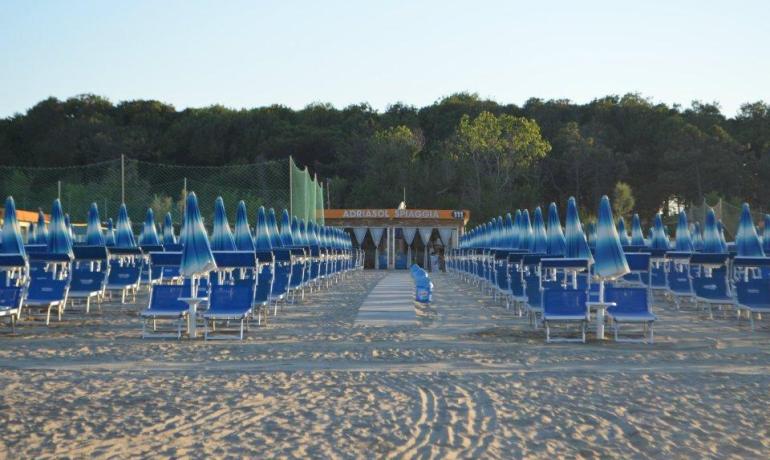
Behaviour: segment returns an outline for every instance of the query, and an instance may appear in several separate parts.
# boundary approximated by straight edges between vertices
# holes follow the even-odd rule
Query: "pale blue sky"
[[[157,99],[181,108],[220,104],[235,108],[282,104],[298,109],[312,102],[330,102],[338,107],[366,101],[379,110],[397,101],[423,106],[454,92],[471,91],[504,103],[523,104],[528,97],[565,98],[582,103],[603,95],[639,92],[655,101],[688,105],[692,99],[720,102],[726,115],[733,116],[742,102],[770,99],[770,1],[524,1],[286,1],[0,1],[0,118],[22,112],[47,96],[63,98],[86,92],[103,95],[115,102],[130,99]]]

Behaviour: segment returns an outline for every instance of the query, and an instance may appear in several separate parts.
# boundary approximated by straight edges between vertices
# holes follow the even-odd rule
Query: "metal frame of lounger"
[[[183,285],[168,285],[160,284],[152,286],[149,298],[147,309],[141,312],[140,316],[142,320],[142,338],[173,338],[180,340],[187,321],[187,316],[189,313],[189,304],[179,300],[183,293]],[[158,320],[170,320],[174,328],[170,329],[162,329],[158,333]],[[167,306],[166,302],[176,304],[177,309],[163,309],[161,305],[154,305],[157,303],[163,303]],[[148,322],[152,322],[152,332],[147,331]],[[160,295],[164,298],[159,299]]]

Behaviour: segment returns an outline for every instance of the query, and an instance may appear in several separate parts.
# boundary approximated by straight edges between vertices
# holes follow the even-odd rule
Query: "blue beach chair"
[[[542,315],[543,323],[546,333],[546,343],[557,342],[580,342],[585,343],[588,318],[587,296],[585,291],[578,289],[560,289],[548,288],[543,290],[542,295]],[[580,338],[563,337],[555,338],[551,338],[551,326],[558,323],[575,324],[579,324],[581,333]]]
[[[605,288],[605,302],[610,305],[607,309],[607,315],[614,331],[614,338],[616,342],[634,342],[653,343],[654,338],[653,331],[653,325],[657,318],[651,311],[650,302],[650,292],[648,288],[633,287],[621,288]],[[642,339],[632,338],[619,338],[620,324],[641,324],[643,328],[643,335]]]
[[[155,337],[174,337],[180,340],[187,316],[189,313],[189,303],[179,300],[183,295],[183,285],[156,285],[152,287],[148,308],[140,314],[142,321],[142,338]],[[171,322],[173,327],[169,329],[158,330],[158,320],[167,320]],[[148,331],[148,322],[151,323],[151,331]]]
[[[238,334],[239,339],[243,340],[244,330],[248,328],[248,323],[254,298],[254,285],[250,283],[240,283],[238,284],[213,286],[210,295],[208,310],[203,314],[204,324],[204,339],[227,339],[232,338],[232,333]],[[230,327],[230,322],[235,322],[239,325],[234,328]]]

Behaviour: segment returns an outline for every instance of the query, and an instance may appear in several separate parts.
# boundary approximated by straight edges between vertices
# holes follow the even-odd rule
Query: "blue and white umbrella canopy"
[[[517,209],[514,215],[512,229],[510,247],[512,249],[519,249],[520,229],[522,212],[518,209]]]
[[[681,252],[693,252],[694,248],[690,230],[689,227],[686,213],[683,209],[679,214],[675,240],[675,250]]]
[[[241,251],[255,251],[255,246],[248,220],[245,202],[241,200],[238,205],[236,217],[236,222],[234,238],[237,249]]]
[[[273,248],[279,248],[283,247],[283,245],[280,236],[280,232],[278,227],[277,222],[275,211],[273,208],[269,208],[267,212],[267,220],[270,231],[271,244]]]
[[[632,219],[632,224],[631,245],[636,246],[645,246],[646,244],[643,231],[641,225],[639,215],[635,213]]]
[[[309,246],[310,244],[307,232],[307,225],[304,219],[300,219],[299,224],[299,232],[301,236],[303,246]]]
[[[86,244],[92,246],[105,246],[105,240],[102,232],[101,223],[97,205],[95,202],[91,204],[88,214],[88,219],[86,237]]]
[[[502,247],[508,249],[515,249],[512,245],[513,233],[513,219],[511,214],[507,213],[505,217],[504,224],[504,238],[502,243]]]
[[[192,192],[187,195],[182,232],[184,242],[179,272],[182,276],[187,277],[209,273],[217,267],[210,245],[207,232],[204,226],[198,205],[196,193]]]
[[[703,252],[708,253],[721,253],[725,252],[722,246],[721,239],[717,225],[716,217],[714,213],[713,209],[709,208],[706,215],[704,224],[703,235]]]
[[[591,253],[579,218],[576,202],[574,198],[570,197],[567,204],[566,225],[566,232],[565,236],[566,246],[565,256],[569,258],[592,259]]]
[[[14,199],[10,195],[5,202],[5,208],[2,232],[2,254],[25,256],[25,250],[20,227],[17,217]]]
[[[586,225],[586,234],[589,247],[596,248],[597,232],[596,224],[592,222],[588,222]]]
[[[717,227],[720,238],[720,240],[723,250],[723,252],[727,252],[727,244],[724,232],[724,225],[721,220],[717,220]]]
[[[762,240],[763,244],[763,249],[766,254],[770,253],[770,214],[764,214],[764,221],[763,236]]]
[[[118,248],[136,248],[136,242],[131,227],[130,219],[129,219],[125,203],[120,206],[116,230],[115,245]]]
[[[309,221],[307,230],[309,241],[310,246],[314,246],[315,247],[320,246],[320,243],[317,237],[316,231],[316,227],[315,223]]]
[[[520,221],[519,242],[519,249],[529,251],[530,249],[530,243],[532,239],[533,235],[533,231],[530,220],[529,212],[525,209],[522,213]]]
[[[64,215],[60,200],[54,200],[51,215],[51,222],[48,240],[48,244],[47,248],[49,253],[54,254],[61,254],[66,255],[70,258],[73,258],[72,243],[65,222]]]
[[[257,213],[257,223],[255,229],[255,246],[257,250],[264,251],[268,251],[272,250],[272,246],[265,208],[260,206]]]
[[[174,228],[173,223],[172,216],[170,212],[168,212],[165,217],[163,227],[163,232],[162,236],[163,238],[162,243],[165,245],[173,245],[177,244],[177,239],[174,232]]]
[[[288,210],[284,209],[282,213],[282,219],[280,233],[281,240],[284,247],[290,247],[294,245],[293,239],[292,228],[292,222]],[[328,245],[328,242],[325,243]],[[326,236],[328,237],[328,233]]]
[[[545,254],[547,250],[547,233],[545,227],[541,208],[537,206],[534,212],[533,234],[530,243],[530,252],[534,254]]]
[[[625,226],[625,222],[623,217],[619,217],[617,223],[617,229],[621,245],[626,246],[631,244],[631,240],[628,235]]]
[[[105,245],[108,247],[114,247],[116,244],[116,240],[113,219],[109,218],[107,222],[107,227],[105,233]]]
[[[616,279],[630,272],[616,229],[609,200],[606,195],[601,198],[598,218],[594,273],[598,276],[604,279]]]
[[[551,203],[549,209],[547,235],[547,254],[553,256],[563,256],[566,251],[566,242],[564,234],[562,230],[558,213],[558,209],[555,203]]]
[[[303,246],[302,237],[300,231],[299,220],[296,216],[292,216],[291,223],[292,241],[294,246]],[[379,242],[375,242],[375,245],[378,245]]]
[[[74,232],[72,226],[71,219],[68,213],[64,213],[64,218],[65,226],[67,230],[67,234],[71,241],[74,241]]]
[[[160,241],[157,232],[154,217],[154,213],[152,208],[148,208],[146,214],[146,218],[143,227],[142,231],[139,238],[139,244],[143,246],[156,246],[160,245]]]
[[[221,197],[217,197],[215,201],[215,207],[212,236],[211,241],[211,249],[214,251],[232,251],[236,250],[236,244],[229,226],[223,201]]]
[[[765,255],[758,235],[754,226],[750,211],[749,204],[743,203],[742,210],[735,242],[736,244],[737,255],[743,257],[764,257]]]
[[[664,231],[661,214],[657,213],[655,217],[654,224],[651,241],[651,248],[661,250],[669,250],[669,241]]]
[[[39,210],[38,217],[38,221],[36,227],[36,239],[35,244],[47,244],[49,237],[49,232],[48,227],[45,221],[45,216],[42,210]]]
[[[700,224],[699,222],[695,222],[692,229],[691,233],[693,246],[693,250],[698,251],[703,251],[703,238]]]
[[[27,237],[27,244],[36,244],[37,234],[36,226],[35,223],[30,223],[28,228]]]

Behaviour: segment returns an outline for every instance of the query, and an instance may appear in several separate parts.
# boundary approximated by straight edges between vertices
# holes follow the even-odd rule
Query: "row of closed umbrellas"
[[[580,222],[574,198],[570,198],[567,205],[566,224],[562,229],[556,204],[552,202],[548,208],[547,227],[540,207],[535,208],[531,218],[528,210],[516,210],[513,216],[509,213],[472,229],[460,239],[460,248],[477,248],[521,250],[536,254],[543,254],[556,257],[581,258],[591,258],[590,248],[595,247],[598,241],[598,225],[589,224],[585,233]],[[689,225],[686,212],[680,212],[674,242],[670,240],[660,212],[655,216],[653,225],[649,232],[649,237],[645,238],[638,214],[633,214],[631,235],[627,235],[624,219],[617,219],[616,232],[621,246],[644,247],[663,251],[726,253],[729,249],[721,222],[717,220],[713,209],[708,209],[702,230],[699,223]],[[744,202],[735,241],[735,251],[739,257],[763,257],[770,248],[770,234],[761,239],[752,220],[749,205]],[[770,214],[765,219],[765,229],[770,228]]]
[[[137,241],[134,236],[125,203],[120,208],[117,224],[113,230],[110,219],[106,231],[102,229],[97,206],[92,203],[89,213],[85,244],[121,248],[177,244],[181,245],[182,255],[183,275],[203,273],[216,267],[212,251],[261,251],[283,248],[308,246],[334,250],[346,250],[352,247],[349,236],[340,229],[307,223],[284,210],[280,230],[277,223],[274,210],[260,207],[257,212],[257,224],[253,234],[248,222],[245,202],[238,203],[235,232],[231,230],[227,220],[223,200],[219,197],[215,203],[213,230],[210,239],[203,223],[195,193],[189,193],[186,199],[184,217],[179,238],[175,237],[170,213],[166,215],[160,237],[157,232],[152,209],[148,209],[143,229]],[[72,255],[73,235],[71,225],[63,211],[59,199],[53,201],[50,222],[47,226],[41,210],[37,225],[29,233],[28,244],[46,244],[48,253]],[[5,205],[5,215],[2,233],[2,253],[25,255],[25,250],[13,198],[8,196]]]

